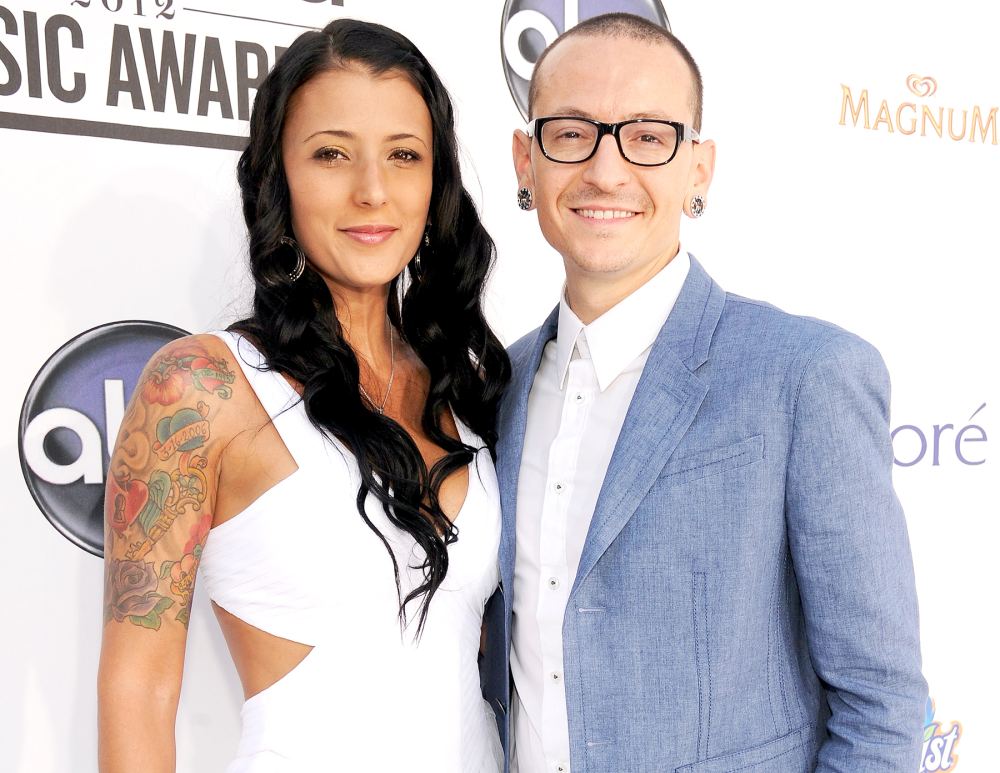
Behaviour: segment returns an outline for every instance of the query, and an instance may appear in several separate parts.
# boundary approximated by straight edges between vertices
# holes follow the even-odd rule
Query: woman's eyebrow
[[[303,142],[307,142],[319,135],[326,134],[347,139],[352,139],[356,136],[352,133],[344,130],[328,129],[315,132],[303,140]]]
[[[303,140],[304,143],[320,135],[329,135],[346,139],[356,139],[356,134],[345,130],[331,129],[325,129],[313,133]],[[414,139],[426,146],[426,142],[420,136],[407,132],[402,132],[386,136],[385,141],[391,142],[395,142],[406,139]]]

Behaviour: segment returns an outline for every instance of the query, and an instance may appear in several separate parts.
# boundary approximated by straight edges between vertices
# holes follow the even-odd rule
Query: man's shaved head
[[[562,34],[542,52],[535,65],[530,83],[528,103],[529,119],[534,117],[534,106],[543,78],[543,64],[550,52],[567,39],[586,36],[595,37],[618,38],[652,44],[660,43],[671,47],[684,59],[691,73],[692,85],[691,103],[694,129],[700,132],[702,119],[703,86],[700,70],[687,48],[670,32],[661,26],[636,15],[625,13],[608,13],[585,20]]]

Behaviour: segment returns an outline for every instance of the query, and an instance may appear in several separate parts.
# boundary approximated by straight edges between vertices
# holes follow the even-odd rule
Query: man
[[[699,140],[702,81],[692,57],[670,33],[633,15],[611,14],[581,23],[552,43],[536,66],[531,92],[529,130],[514,133],[514,159],[522,208],[536,210],[542,233],[565,260],[565,295],[541,328],[510,347],[514,377],[501,411],[498,469],[505,516],[500,558],[504,601],[491,611],[496,641],[507,641],[514,692],[500,726],[510,729],[511,769],[523,773],[724,773],[801,772],[912,773],[918,768],[926,685],[921,677],[914,582],[903,514],[892,489],[887,375],[876,349],[840,328],[725,293],[679,245],[680,213],[698,217],[705,207],[715,161],[714,143]],[[506,651],[492,644],[487,685],[499,710],[507,707]]]

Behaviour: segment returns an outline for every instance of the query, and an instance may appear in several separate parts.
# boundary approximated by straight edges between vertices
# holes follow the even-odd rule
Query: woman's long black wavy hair
[[[430,602],[449,569],[447,546],[458,539],[458,530],[438,505],[439,486],[448,475],[471,462],[475,450],[442,430],[441,415],[449,408],[495,451],[497,404],[511,372],[506,353],[483,319],[482,300],[483,286],[495,258],[495,248],[461,179],[453,109],[448,93],[428,61],[406,37],[381,25],[340,18],[321,31],[304,32],[284,53],[260,87],[254,103],[248,145],[238,162],[238,177],[249,238],[249,260],[255,287],[252,315],[230,327],[250,337],[262,351],[271,370],[286,374],[303,385],[302,399],[309,419],[320,431],[341,441],[356,457],[362,481],[356,500],[357,511],[388,550],[399,591],[399,567],[388,540],[366,515],[364,504],[369,492],[379,500],[390,522],[410,534],[424,552],[423,582],[400,600],[400,624],[407,623],[406,606],[420,599],[417,633],[422,632]],[[376,75],[399,72],[423,95],[433,126],[433,179],[428,221],[429,244],[421,247],[419,272],[410,260],[410,279],[400,301],[400,276],[392,281],[388,295],[388,319],[430,372],[430,388],[422,416],[422,430],[447,453],[429,471],[409,434],[395,421],[374,411],[360,396],[358,359],[344,337],[331,293],[321,277],[309,269],[294,283],[287,278],[296,257],[280,240],[292,234],[289,190],[282,161],[281,140],[290,100],[298,88],[321,72],[354,66]],[[341,503],[330,502],[331,518]]]

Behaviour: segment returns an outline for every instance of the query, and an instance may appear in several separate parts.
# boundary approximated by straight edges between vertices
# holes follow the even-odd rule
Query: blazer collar
[[[695,371],[708,360],[710,346],[725,304],[726,293],[708,274],[697,260],[691,255],[691,268],[677,301],[653,348],[664,345],[673,351],[689,370]]]
[[[690,271],[675,305],[652,347],[624,421],[598,498],[579,566],[573,592],[588,574],[634,513],[693,421],[709,388],[707,377],[700,377],[696,372],[708,359],[711,342],[725,303],[725,294],[692,256]]]

